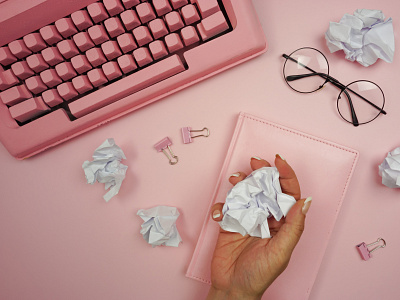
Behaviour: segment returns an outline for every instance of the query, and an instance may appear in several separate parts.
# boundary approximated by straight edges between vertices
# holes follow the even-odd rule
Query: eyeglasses
[[[388,114],[384,110],[385,98],[382,89],[376,84],[371,81],[365,80],[360,80],[354,81],[347,85],[342,84],[337,80],[329,75],[329,65],[327,60],[320,50],[308,47],[304,47],[294,51],[289,55],[283,54],[282,56],[286,59],[283,68],[283,73],[286,83],[294,90],[300,93],[311,93],[320,90],[328,81],[341,90],[337,98],[337,109],[341,117],[346,121],[356,126],[368,123],[374,120],[381,114]]]

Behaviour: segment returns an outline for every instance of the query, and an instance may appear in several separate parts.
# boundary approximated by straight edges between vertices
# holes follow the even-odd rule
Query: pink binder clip
[[[370,244],[365,244],[364,242],[356,246],[360,254],[362,259],[366,261],[370,258],[371,258],[371,253],[379,249],[380,248],[384,248],[386,245],[386,243],[384,239],[380,238],[378,238],[377,241]],[[378,244],[381,241],[384,243],[380,245],[371,250],[368,249],[368,247]]]
[[[182,129],[181,127],[182,133],[182,135],[184,144],[186,144],[191,143],[193,138],[200,137],[200,136],[207,137],[210,135],[210,132],[208,128],[206,128],[206,127],[201,130],[192,130],[191,127],[183,127]],[[192,132],[202,132],[205,131],[207,133],[194,136],[191,135]]]
[[[163,152],[167,157],[169,161],[170,165],[175,165],[177,162],[178,164],[178,157],[175,155],[174,154],[170,147],[172,144],[171,140],[167,137],[154,145],[155,149],[159,152]],[[170,154],[170,156],[166,151],[166,149],[168,149]]]

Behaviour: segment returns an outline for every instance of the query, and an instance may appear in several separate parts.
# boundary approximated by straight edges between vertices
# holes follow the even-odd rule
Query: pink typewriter
[[[251,0],[105,0],[101,1],[13,0],[2,0],[0,5],[0,140],[14,158],[21,159],[29,157],[109,121],[144,106],[262,53],[267,49],[266,41]]]

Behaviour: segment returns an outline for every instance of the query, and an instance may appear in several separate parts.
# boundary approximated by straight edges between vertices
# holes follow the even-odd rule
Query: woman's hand
[[[300,187],[295,173],[287,162],[277,155],[275,161],[275,165],[280,174],[280,182],[283,193],[293,196],[297,202],[291,209],[286,217],[277,222],[274,218],[267,219],[272,238],[263,239],[225,231],[221,229],[212,260],[211,273],[212,286],[207,299],[260,299],[262,295],[275,279],[284,271],[288,264],[292,253],[304,229],[305,216],[311,204],[311,198],[301,199]],[[216,221],[222,221],[222,213],[223,203],[216,203],[211,210],[211,216]],[[253,157],[250,164],[253,170],[271,166],[266,160]],[[230,176],[229,181],[234,185],[246,178],[246,174],[240,172]]]

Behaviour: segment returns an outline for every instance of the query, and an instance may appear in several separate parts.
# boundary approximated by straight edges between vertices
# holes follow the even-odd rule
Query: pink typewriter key
[[[113,38],[125,32],[124,28],[121,21],[118,17],[114,17],[107,19],[104,21],[104,25],[111,38]]]
[[[143,24],[148,22],[156,18],[156,15],[150,3],[144,2],[136,6],[136,11],[142,23]]]
[[[59,33],[65,38],[66,38],[73,35],[77,33],[78,31],[70,17],[65,17],[67,18],[62,18],[56,21],[55,24],[56,27]]]
[[[32,69],[30,69],[26,61],[19,61],[11,65],[11,69],[12,71],[18,78],[23,80],[33,75],[34,75],[34,73]]]
[[[183,44],[179,34],[175,33],[171,33],[165,37],[165,42],[168,49],[170,53],[176,52],[177,51],[183,48]]]
[[[172,11],[172,9],[168,1],[169,0],[153,0],[153,5],[156,11],[158,16],[162,16],[171,11]]]
[[[117,41],[107,41],[101,45],[102,50],[104,54],[108,60],[111,60],[121,55],[122,55],[121,49],[120,51]]]
[[[176,31],[180,29],[184,26],[184,24],[180,15],[177,11],[172,11],[174,12],[171,12],[166,15],[165,16],[165,20],[168,26],[170,32]]]
[[[47,86],[44,84],[39,75],[35,75],[37,76],[33,76],[25,80],[25,83],[28,89],[34,94],[39,94],[47,89]]]
[[[122,72],[119,67],[117,62],[113,61],[103,64],[102,67],[103,71],[108,80],[112,80],[122,76]]]
[[[213,37],[218,34],[223,32],[229,28],[229,27],[222,12],[220,11],[202,20],[197,26],[199,32],[203,40],[207,40]]]
[[[85,55],[80,54],[71,58],[71,63],[76,72],[80,74],[84,73],[91,69],[92,69],[92,67],[87,58]]]
[[[86,51],[86,56],[90,64],[94,67],[98,66],[106,62],[107,61],[105,55],[104,57],[103,51],[99,48],[93,48]]]
[[[132,34],[128,33],[125,33],[117,37],[117,41],[120,48],[123,53],[127,53],[132,51],[137,48],[137,46]]]
[[[149,48],[154,60],[157,60],[164,57],[168,55],[168,52],[164,43],[160,40],[156,40],[149,44]]]
[[[0,48],[0,64],[3,66],[7,66],[11,64],[12,63],[17,61],[17,59],[11,52],[8,47],[9,46],[5,46]]]
[[[57,47],[49,47],[44,49],[43,49],[41,53],[43,58],[47,64],[48,63],[51,66],[53,66],[63,61],[65,61],[64,60],[60,52]]]
[[[78,29],[78,30],[82,31],[88,28],[93,25],[93,23],[90,17],[88,12],[85,10],[78,10],[71,14],[71,18],[74,24]]]
[[[98,23],[108,18],[109,17],[107,12],[102,2],[96,2],[95,3],[89,4],[87,7],[88,12],[94,23]]]
[[[181,11],[182,17],[186,25],[189,25],[194,23],[200,20],[200,17],[194,5],[190,4],[183,7],[182,7]]]
[[[89,35],[87,32],[79,32],[73,36],[73,40],[75,44],[79,49],[82,52],[84,52],[94,46],[94,44]]]
[[[55,66],[55,69],[60,78],[64,81],[66,81],[76,76],[77,74],[72,65],[71,62],[63,62]]]
[[[189,3],[188,2],[187,0],[170,0],[171,3],[174,9],[177,9]]]
[[[86,75],[81,75],[72,79],[72,83],[76,91],[80,94],[82,94],[89,91],[93,89],[93,87],[88,78]]]
[[[129,10],[122,12],[120,15],[120,17],[126,30],[131,30],[137,27],[142,24],[141,23],[140,20],[137,14],[134,10]]]
[[[75,89],[72,83],[73,82],[65,82],[57,86],[57,90],[61,98],[67,101],[72,99],[78,95],[78,93]]]
[[[29,47],[27,47],[22,39],[18,39],[20,40],[15,40],[9,43],[8,46],[9,49],[14,56],[21,59],[24,58],[32,53],[32,51],[27,48]]]
[[[31,55],[26,58],[26,61],[28,65],[35,73],[39,73],[44,70],[48,68],[49,66],[45,61],[40,53],[36,53]]]
[[[139,46],[142,46],[151,42],[153,39],[150,33],[148,28],[145,26],[142,26],[135,28],[132,32]]]
[[[28,99],[9,108],[10,113],[12,117],[16,120],[20,122],[25,122],[29,120],[39,116],[49,110],[49,108],[44,102],[41,96],[37,97],[36,97]]]
[[[14,74],[11,69],[10,69],[0,72],[0,91],[5,90],[19,83],[20,82],[19,80]]]
[[[149,22],[148,27],[150,28],[151,32],[153,35],[154,39],[158,39],[168,34],[169,33],[167,28],[163,20],[161,19],[156,19]]]
[[[62,37],[56,28],[55,25],[49,25],[40,29],[40,31],[39,31],[42,37],[47,44],[50,45],[54,44],[62,40]]]
[[[121,70],[124,74],[128,73],[137,69],[137,66],[134,60],[132,55],[128,54],[126,54],[119,57],[118,57],[117,61],[119,66]]]
[[[185,45],[186,46],[192,45],[200,40],[198,35],[197,32],[193,26],[187,26],[182,29],[180,34]]]
[[[109,38],[109,37],[106,31],[106,30],[102,24],[98,24],[100,25],[95,25],[89,28],[88,31],[90,37],[95,44],[98,45],[110,39]]]
[[[148,49],[144,47],[142,48],[140,48],[133,51],[133,55],[137,63],[140,67],[142,67],[152,62],[153,60],[151,55]]]
[[[192,0],[192,3],[196,3],[202,17],[203,18],[205,18],[219,11],[220,11],[219,5],[217,0]]]
[[[59,50],[62,56],[66,59],[68,59],[80,53],[79,52],[79,51],[73,40],[67,39],[68,40],[59,41],[61,42],[57,43],[57,47]]]
[[[23,40],[26,46],[33,52],[38,52],[47,47],[47,46],[44,40],[40,34],[41,33],[35,32],[37,33],[31,33],[23,37]]]
[[[40,76],[43,82],[44,83],[50,88],[51,88],[61,83],[62,81],[62,80],[58,75],[55,69],[47,69],[40,73]]]
[[[122,0],[122,2],[126,9],[128,9],[140,3],[140,0]]]
[[[32,97],[31,93],[24,84],[14,86],[0,93],[0,97],[3,103],[9,106],[11,106],[21,102]]]
[[[49,89],[51,90],[47,90],[42,93],[42,98],[43,100],[48,106],[53,107],[62,103],[63,101],[63,100],[56,89]]]
[[[95,88],[102,85],[108,82],[108,81],[102,69],[101,68],[98,68],[88,71],[87,75],[89,80]]]
[[[114,16],[120,13],[124,10],[124,8],[120,0],[103,0],[103,3],[108,12],[110,16]]]

